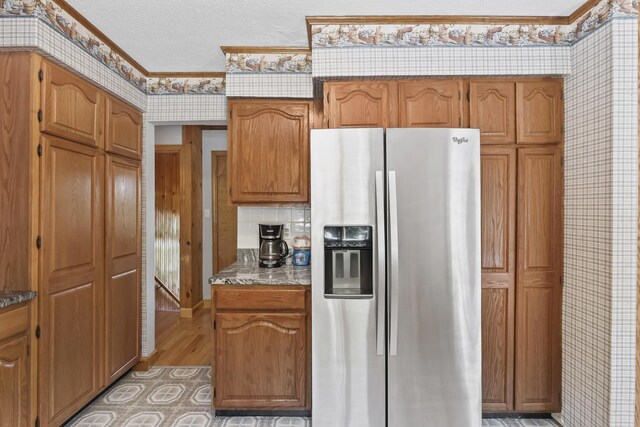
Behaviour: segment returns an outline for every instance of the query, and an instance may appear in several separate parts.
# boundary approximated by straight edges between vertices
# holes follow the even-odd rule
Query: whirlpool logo
[[[457,143],[458,145],[463,143],[467,143],[469,142],[468,138],[464,137],[454,137],[452,138],[453,142]]]

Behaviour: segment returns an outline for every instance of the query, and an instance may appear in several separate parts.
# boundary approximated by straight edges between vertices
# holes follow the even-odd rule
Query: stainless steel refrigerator
[[[312,419],[314,427],[411,427],[420,426],[473,427],[481,425],[480,238],[480,166],[479,131],[474,129],[329,129],[311,131],[312,299]]]

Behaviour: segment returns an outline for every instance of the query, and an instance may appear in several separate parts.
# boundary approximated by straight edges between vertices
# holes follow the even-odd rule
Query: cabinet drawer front
[[[277,309],[282,310],[298,310],[303,311],[305,308],[305,289],[278,289],[273,287],[263,288],[255,288],[239,289],[236,287],[216,287],[215,292],[214,303],[217,310],[273,310]]]
[[[93,86],[65,70],[44,61],[43,65],[44,81],[42,87],[42,107],[43,117],[40,127],[42,131],[88,145],[101,147],[103,143],[104,131],[104,107],[105,97]]]
[[[28,328],[28,318],[29,308],[26,304],[17,308],[9,309],[5,311],[0,311],[0,340],[16,335],[27,330]]]

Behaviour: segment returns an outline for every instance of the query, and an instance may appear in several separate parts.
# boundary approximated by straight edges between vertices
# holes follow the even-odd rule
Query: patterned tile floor
[[[211,371],[209,367],[155,367],[146,372],[131,372],[107,390],[66,425],[74,427],[104,427],[108,426],[149,427],[161,426],[182,427],[311,427],[310,418],[294,417],[215,417],[210,409],[211,391]],[[540,420],[484,419],[481,426],[496,427],[557,427],[551,420]]]

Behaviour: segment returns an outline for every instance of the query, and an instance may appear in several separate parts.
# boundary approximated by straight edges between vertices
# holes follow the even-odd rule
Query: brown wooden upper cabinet
[[[520,82],[516,84],[517,100],[517,119],[518,143],[531,143],[535,144],[548,143],[558,143],[562,141],[563,106],[562,83],[558,80],[546,80],[530,82]]]
[[[235,204],[309,204],[310,173],[310,124],[311,102],[291,100],[229,100],[229,136],[228,143],[229,187],[230,201]]]
[[[515,82],[501,82],[495,81],[471,81],[470,86],[469,106],[470,114],[470,127],[480,129],[482,143],[500,144],[515,143],[516,137]]]
[[[463,107],[462,98],[462,80],[437,80],[422,80],[402,82],[398,83],[399,93],[399,112],[398,127],[438,127],[453,128],[462,126]]]
[[[488,144],[533,144],[560,143],[562,139],[563,105],[562,96],[562,84],[560,80],[549,79],[518,82],[511,80],[494,80],[471,80],[469,96],[470,128],[480,128],[481,134],[481,142]]]
[[[40,130],[44,132],[88,145],[102,147],[104,136],[104,114],[105,96],[95,87],[61,68],[46,61],[42,61],[41,110]]]
[[[389,127],[394,125],[395,121],[391,118],[393,113],[397,115],[392,98],[397,96],[395,92],[396,83],[368,81],[345,81],[343,82],[328,82],[324,84],[325,101],[324,110],[327,117],[329,128],[356,127]]]
[[[135,159],[140,159],[142,154],[142,117],[141,113],[125,104],[110,97],[107,100],[107,112],[106,151]]]
[[[329,128],[354,127],[462,127],[463,108],[462,95],[462,80],[423,79],[421,80],[391,81],[347,81],[325,82],[324,87],[325,100],[324,109]]]

